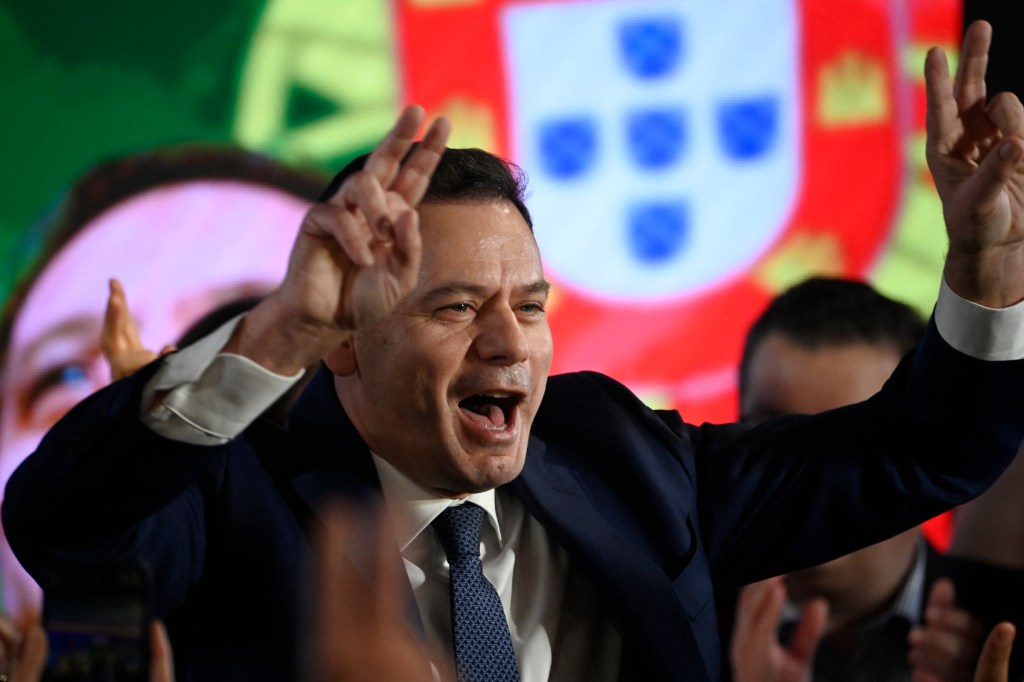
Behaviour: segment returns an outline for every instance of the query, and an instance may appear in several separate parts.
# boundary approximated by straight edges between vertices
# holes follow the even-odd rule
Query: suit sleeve
[[[712,570],[742,583],[822,562],[886,538],[981,494],[1011,462],[1024,436],[1024,360],[984,361],[961,353],[945,342],[931,321],[923,341],[902,362],[880,393],[865,402],[816,415],[777,418],[746,431],[734,426],[686,426],[695,454],[700,525]]]
[[[105,561],[141,556],[156,572],[158,610],[164,611],[172,604],[180,603],[190,586],[198,579],[205,553],[204,497],[212,495],[221,481],[228,452],[246,447],[243,440],[216,447],[190,445],[159,436],[144,425],[138,415],[143,386],[160,364],[156,364],[105,388],[80,403],[51,429],[33,454],[23,462],[8,481],[2,509],[4,529],[18,559],[37,580],[44,580],[49,565],[54,562]]]

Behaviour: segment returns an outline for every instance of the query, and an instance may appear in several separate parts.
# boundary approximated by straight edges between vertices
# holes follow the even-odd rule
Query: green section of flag
[[[179,141],[229,141],[237,80],[247,44],[264,0],[178,0],[172,2],[140,3],[130,0],[61,4],[17,0],[0,6],[0,82],[3,86],[0,120],[4,138],[0,183],[0,296],[5,296],[14,278],[32,254],[33,237],[24,235],[71,180],[100,159]]]

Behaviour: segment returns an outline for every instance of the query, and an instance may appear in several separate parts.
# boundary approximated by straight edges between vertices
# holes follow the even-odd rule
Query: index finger
[[[380,141],[369,155],[364,165],[364,170],[374,176],[383,187],[389,187],[397,175],[403,158],[413,144],[414,138],[422,123],[425,113],[422,107],[414,104],[405,108],[387,135]]]
[[[959,113],[950,78],[946,56],[942,48],[932,47],[927,54],[925,64],[926,96],[927,101],[926,118],[926,126],[929,144],[938,146],[943,149],[952,145],[951,139],[954,136]]]
[[[108,283],[108,297],[105,310],[104,321],[104,328],[115,328],[121,325],[123,318],[123,311],[127,308],[126,299],[126,295],[122,285],[119,280],[115,278],[111,278]]]
[[[136,323],[129,310],[123,286],[118,279],[112,277],[109,281],[109,292],[105,310],[100,342],[101,348],[105,353],[112,353],[127,350],[137,350],[143,347]]]

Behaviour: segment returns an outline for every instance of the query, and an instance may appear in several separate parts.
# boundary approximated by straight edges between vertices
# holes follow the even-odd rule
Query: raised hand
[[[100,341],[100,348],[110,368],[112,382],[125,377],[158,357],[174,350],[174,346],[166,345],[159,354],[143,346],[136,322],[129,310],[124,289],[120,281],[115,278],[110,280],[108,297]]]
[[[387,314],[414,285],[419,272],[421,245],[416,207],[426,191],[433,172],[443,152],[450,126],[444,118],[435,120],[406,162],[402,162],[425,115],[419,106],[411,106],[404,110],[392,129],[370,154],[363,170],[348,177],[329,201],[315,205],[306,215],[292,250],[287,273],[279,288],[251,312],[225,350],[239,352],[280,373],[290,374],[321,358],[355,330]]]
[[[927,159],[942,203],[950,244],[945,273],[947,284],[961,296],[990,307],[1004,307],[1024,300],[1024,119],[1024,109],[1017,97],[1009,93],[998,94],[986,104],[985,76],[992,30],[988,22],[976,21],[967,29],[955,81],[951,82],[946,57],[940,48],[931,48],[925,62],[927,101]]]
[[[786,647],[779,643],[777,634],[786,593],[782,576],[747,585],[740,591],[730,651],[734,682],[803,682],[811,679],[813,657],[827,624],[828,604],[822,599],[814,599],[804,607],[790,645]]]
[[[912,628],[908,638],[910,646],[908,656],[913,682],[967,682],[971,680],[981,647],[984,626],[980,620],[954,605],[954,587],[952,581],[940,578],[931,588],[925,611],[924,625]]]

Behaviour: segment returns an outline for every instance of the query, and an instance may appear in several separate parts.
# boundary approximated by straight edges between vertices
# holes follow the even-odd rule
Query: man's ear
[[[354,336],[350,335],[346,340],[342,342],[324,358],[324,362],[334,375],[344,377],[352,375],[356,373],[358,369],[358,365],[354,345],[355,345]]]

